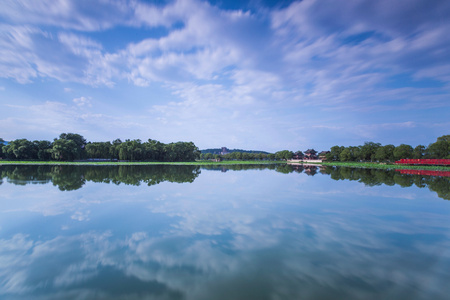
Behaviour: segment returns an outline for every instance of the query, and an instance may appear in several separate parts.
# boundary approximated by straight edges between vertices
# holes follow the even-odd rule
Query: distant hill
[[[230,153],[234,152],[251,153],[256,153],[256,154],[260,153],[267,154],[271,154],[268,152],[256,150],[252,150],[234,149],[229,149],[225,147],[221,147],[223,148],[212,148],[208,149],[200,150],[203,154],[209,153],[213,154]]]

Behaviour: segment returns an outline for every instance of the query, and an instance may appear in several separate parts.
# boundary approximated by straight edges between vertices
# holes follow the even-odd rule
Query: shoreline
[[[281,164],[285,164],[287,161],[222,161],[218,162],[210,161],[179,162],[111,162],[103,162],[76,162],[60,161],[62,162],[54,161],[0,161],[0,166],[5,165],[56,165],[54,166],[63,165],[71,165],[104,166],[137,165],[264,165]]]
[[[50,165],[59,166],[63,165],[86,166],[116,166],[127,165],[131,166],[158,165],[218,165],[216,166],[225,165],[272,165],[276,164],[299,165],[333,166],[340,167],[360,168],[371,169],[378,169],[393,170],[397,169],[422,170],[429,170],[450,171],[450,167],[446,166],[420,166],[404,165],[364,162],[339,162],[307,161],[222,161],[218,162],[212,161],[176,162],[114,162],[110,161],[106,162],[105,161],[99,162],[79,162],[57,161],[12,161],[0,160],[0,166],[7,165]]]
[[[423,166],[405,165],[401,165],[390,163],[391,164],[384,163],[362,162],[308,162],[308,164],[312,164],[317,165],[343,167],[357,168],[372,169],[399,170],[403,169],[416,170],[433,170],[446,171],[450,171],[450,167],[446,166]]]

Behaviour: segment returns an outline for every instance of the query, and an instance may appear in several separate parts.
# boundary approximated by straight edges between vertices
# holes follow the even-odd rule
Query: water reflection
[[[186,165],[182,166],[169,165],[127,166],[0,166],[0,179],[5,178],[9,182],[18,185],[52,183],[62,191],[69,191],[79,189],[87,182],[96,182],[133,185],[145,184],[151,186],[163,182],[192,183],[201,173],[201,169],[220,172],[248,170],[274,170],[281,173],[288,174],[293,172],[302,173],[311,176],[318,174],[330,175],[333,180],[348,180],[361,182],[368,186],[375,186],[383,184],[390,186],[397,185],[404,187],[416,186],[420,188],[427,187],[438,194],[440,198],[450,200],[450,177],[442,176],[431,176],[432,172],[425,173],[416,171],[406,171],[356,168],[323,166],[301,164],[297,165],[285,164],[277,165],[231,165],[223,166],[217,165],[195,166]]]
[[[196,166],[185,165],[181,166],[170,165],[166,166],[153,165],[143,166],[124,165],[116,166],[33,166],[18,166],[9,165],[0,167],[0,178],[6,178],[8,182],[18,185],[33,184],[43,184],[51,182],[62,191],[70,191],[80,189],[87,181],[95,182],[132,185],[137,186],[143,184],[150,186],[158,184],[165,181],[179,183],[192,182],[200,175],[200,168]]]
[[[401,172],[397,170],[388,170],[322,166],[302,164],[297,165],[285,164],[277,165],[231,165],[223,166],[217,165],[195,166],[186,165],[182,166],[169,165],[127,166],[0,166],[0,179],[5,178],[9,182],[18,185],[52,183],[62,191],[68,191],[80,189],[87,181],[96,182],[133,185],[145,184],[151,186],[164,182],[191,183],[201,174],[201,169],[220,172],[250,170],[274,170],[281,173],[288,174],[293,172],[302,173],[311,176],[318,174],[330,175],[333,180],[348,180],[361,182],[368,186],[375,186],[384,184],[389,186],[398,185],[402,187],[409,187],[414,185],[420,188],[428,187],[432,191],[436,192],[440,198],[450,200],[450,177],[442,176],[430,176],[433,174],[437,175],[440,173],[414,171],[409,170]]]
[[[403,171],[395,170],[371,169],[328,166],[304,165],[286,165],[284,169],[286,173],[294,172],[301,173],[303,172],[308,175],[313,176],[318,173],[323,174],[330,175],[331,179],[336,180],[344,180],[357,181],[369,186],[376,186],[384,184],[390,186],[398,185],[402,187],[409,187],[414,185],[420,188],[428,187],[432,191],[436,192],[440,198],[450,200],[450,177],[444,176],[431,176],[434,175],[441,175],[437,172],[420,172],[412,170]]]
[[[359,184],[363,175],[345,170],[320,169],[314,166],[296,169],[284,165],[269,167],[279,172],[254,166],[242,172],[202,169],[196,167],[130,168],[106,167],[42,168],[37,172],[12,168],[1,169],[5,181],[0,190],[3,197],[0,203],[0,299],[6,299],[242,299],[446,299],[450,291],[447,283],[450,278],[450,245],[449,202],[439,200],[426,189],[409,188],[402,189],[365,179],[364,185]],[[59,189],[68,190],[82,183],[83,188],[63,193],[49,185],[31,183],[52,183],[59,176],[68,180],[56,181]],[[415,201],[404,201],[403,194],[407,189],[416,195]],[[171,182],[191,182],[191,184],[175,184]]]
[[[322,172],[331,176],[332,179],[337,180],[354,180],[363,183],[368,186],[374,186],[383,184],[391,186],[396,185],[403,187],[410,187],[414,185],[420,188],[428,187],[432,191],[436,192],[439,197],[443,199],[450,200],[450,178],[448,177],[423,175],[417,174],[403,174],[393,170],[363,169],[339,167],[325,167]]]
[[[233,171],[254,170],[279,170],[286,164],[248,164],[250,165],[243,164],[239,164],[237,165],[202,165],[201,168],[206,170],[226,172],[231,170]]]

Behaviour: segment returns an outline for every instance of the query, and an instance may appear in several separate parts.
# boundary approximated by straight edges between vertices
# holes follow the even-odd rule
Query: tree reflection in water
[[[166,181],[180,183],[187,182],[191,183],[199,176],[201,169],[225,172],[229,170],[237,171],[244,170],[274,170],[281,173],[287,174],[295,172],[313,176],[320,174],[328,175],[334,180],[348,180],[361,182],[367,186],[376,186],[384,184],[390,186],[399,185],[404,188],[414,185],[420,188],[428,187],[432,191],[436,192],[440,198],[450,200],[450,177],[434,176],[415,174],[402,174],[393,170],[370,169],[341,167],[321,166],[302,164],[298,165],[284,164],[262,165],[209,165],[201,166],[185,165],[157,165],[135,166],[131,165],[109,166],[48,166],[44,165],[38,166],[13,166],[9,165],[0,167],[0,176],[9,182],[17,185],[34,184],[43,184],[51,182],[62,191],[69,191],[79,189],[87,182],[108,183],[134,185],[146,184],[152,186]]]
[[[32,184],[43,184],[51,182],[62,191],[68,191],[80,189],[86,182],[108,183],[132,185],[137,185],[146,184],[149,186],[155,185],[165,181],[178,183],[193,182],[200,173],[200,168],[197,166],[186,165],[180,166],[163,166],[159,165],[141,166],[134,166],[125,165],[121,166],[4,166],[0,167],[0,174],[1,178],[6,178],[7,182],[19,185]]]
[[[317,172],[328,175],[334,180],[344,180],[357,181],[369,186],[376,186],[384,184],[390,186],[399,185],[402,187],[409,187],[414,185],[420,188],[428,187],[432,191],[436,192],[438,196],[443,199],[450,200],[450,177],[436,176],[432,176],[417,174],[403,174],[395,170],[371,169],[328,166],[300,165],[288,165],[284,168],[284,172],[287,172],[291,168],[290,172],[296,172],[314,176]]]

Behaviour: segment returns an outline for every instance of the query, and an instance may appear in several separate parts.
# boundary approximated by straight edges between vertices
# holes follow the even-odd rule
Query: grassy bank
[[[3,165],[90,165],[88,166],[97,165],[160,165],[253,165],[270,164],[274,164],[287,163],[284,161],[227,161],[215,162],[206,160],[190,162],[116,162],[112,161],[104,162],[70,162],[48,161],[10,161],[2,160],[0,162],[0,166]]]
[[[450,167],[446,166],[415,166],[405,165],[387,164],[381,163],[359,162],[323,162],[321,163],[311,163],[314,164],[329,166],[339,166],[357,168],[361,168],[384,169],[388,169],[386,170],[395,169],[401,169],[422,170],[427,170],[446,171],[450,171]]]

